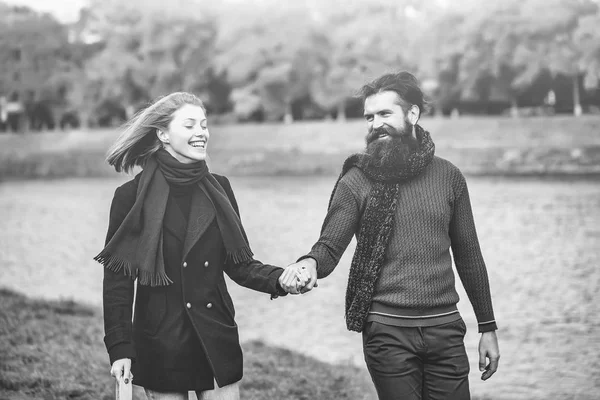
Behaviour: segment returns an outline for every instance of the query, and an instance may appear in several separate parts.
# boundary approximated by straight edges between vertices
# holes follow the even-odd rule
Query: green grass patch
[[[109,363],[102,339],[103,333],[101,311],[70,301],[47,301],[30,299],[20,294],[0,288],[0,399],[114,399],[114,382],[109,374]],[[355,367],[330,365],[288,350],[269,346],[261,342],[256,341],[243,344],[245,373],[241,386],[241,397],[248,400],[289,399],[370,399],[372,391],[371,383],[366,381],[364,373]],[[134,391],[134,398],[144,399],[142,392],[137,386]]]
[[[600,174],[600,116],[586,116],[578,118],[566,116],[540,118],[467,117],[457,119],[425,118],[421,124],[430,131],[435,142],[437,154],[452,161],[467,174],[490,175],[505,175]],[[326,122],[299,122],[291,125],[269,124],[225,125],[212,127],[209,148],[212,169],[224,174],[268,176],[287,175],[337,175],[346,156],[364,148],[365,123],[361,121],[351,121],[346,123]],[[111,143],[115,140],[118,130],[54,132],[18,135],[0,135],[0,179],[56,178],[69,177],[107,176],[116,174],[105,163],[104,156]]]

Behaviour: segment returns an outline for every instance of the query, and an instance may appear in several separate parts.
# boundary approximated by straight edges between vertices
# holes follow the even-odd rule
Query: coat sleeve
[[[128,276],[122,273],[116,273],[104,267],[103,292],[103,310],[105,335],[104,340],[111,364],[116,360],[127,358],[134,360],[136,356],[132,336],[132,311],[134,292],[134,281]],[[115,192],[111,206],[109,220],[109,225],[106,240],[106,245],[118,229],[135,202],[136,191],[134,186],[127,184],[118,188]]]
[[[275,298],[279,296],[284,296],[287,294],[280,286],[278,280],[280,276],[283,272],[283,268],[263,263],[257,259],[253,259],[245,262],[236,264],[230,261],[225,265],[224,269],[228,276],[238,284],[249,288],[258,291],[271,294],[271,298]],[[239,208],[229,181],[226,177],[216,176],[216,178],[224,189],[236,213],[240,216]]]

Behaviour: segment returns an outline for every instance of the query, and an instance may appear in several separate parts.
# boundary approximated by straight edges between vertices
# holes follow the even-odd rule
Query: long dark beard
[[[419,141],[405,130],[399,131],[389,127],[382,127],[372,130],[366,137],[367,146],[365,153],[371,156],[370,163],[376,167],[384,167],[394,169],[402,168],[407,165],[409,157],[419,148]],[[389,137],[381,139],[379,138],[383,133],[387,133]]]

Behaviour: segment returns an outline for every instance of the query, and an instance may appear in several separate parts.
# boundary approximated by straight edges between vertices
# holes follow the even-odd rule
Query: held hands
[[[318,286],[317,281],[317,262],[312,258],[307,258],[295,263],[289,265],[282,274],[279,279],[279,284],[287,293],[294,294],[302,294],[307,292]]]
[[[114,377],[118,380],[123,379],[124,383],[127,384],[133,379],[133,375],[131,373],[131,359],[127,358],[123,358],[125,359],[120,359],[113,362],[110,373]]]

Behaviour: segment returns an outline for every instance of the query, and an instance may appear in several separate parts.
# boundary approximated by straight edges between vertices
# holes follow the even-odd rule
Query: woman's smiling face
[[[207,120],[205,112],[203,108],[199,106],[190,104],[185,104],[173,113],[172,119],[166,131],[158,131],[157,135],[168,152],[179,161],[186,164],[201,161],[206,159],[207,151],[207,146],[210,135],[207,126]]]

